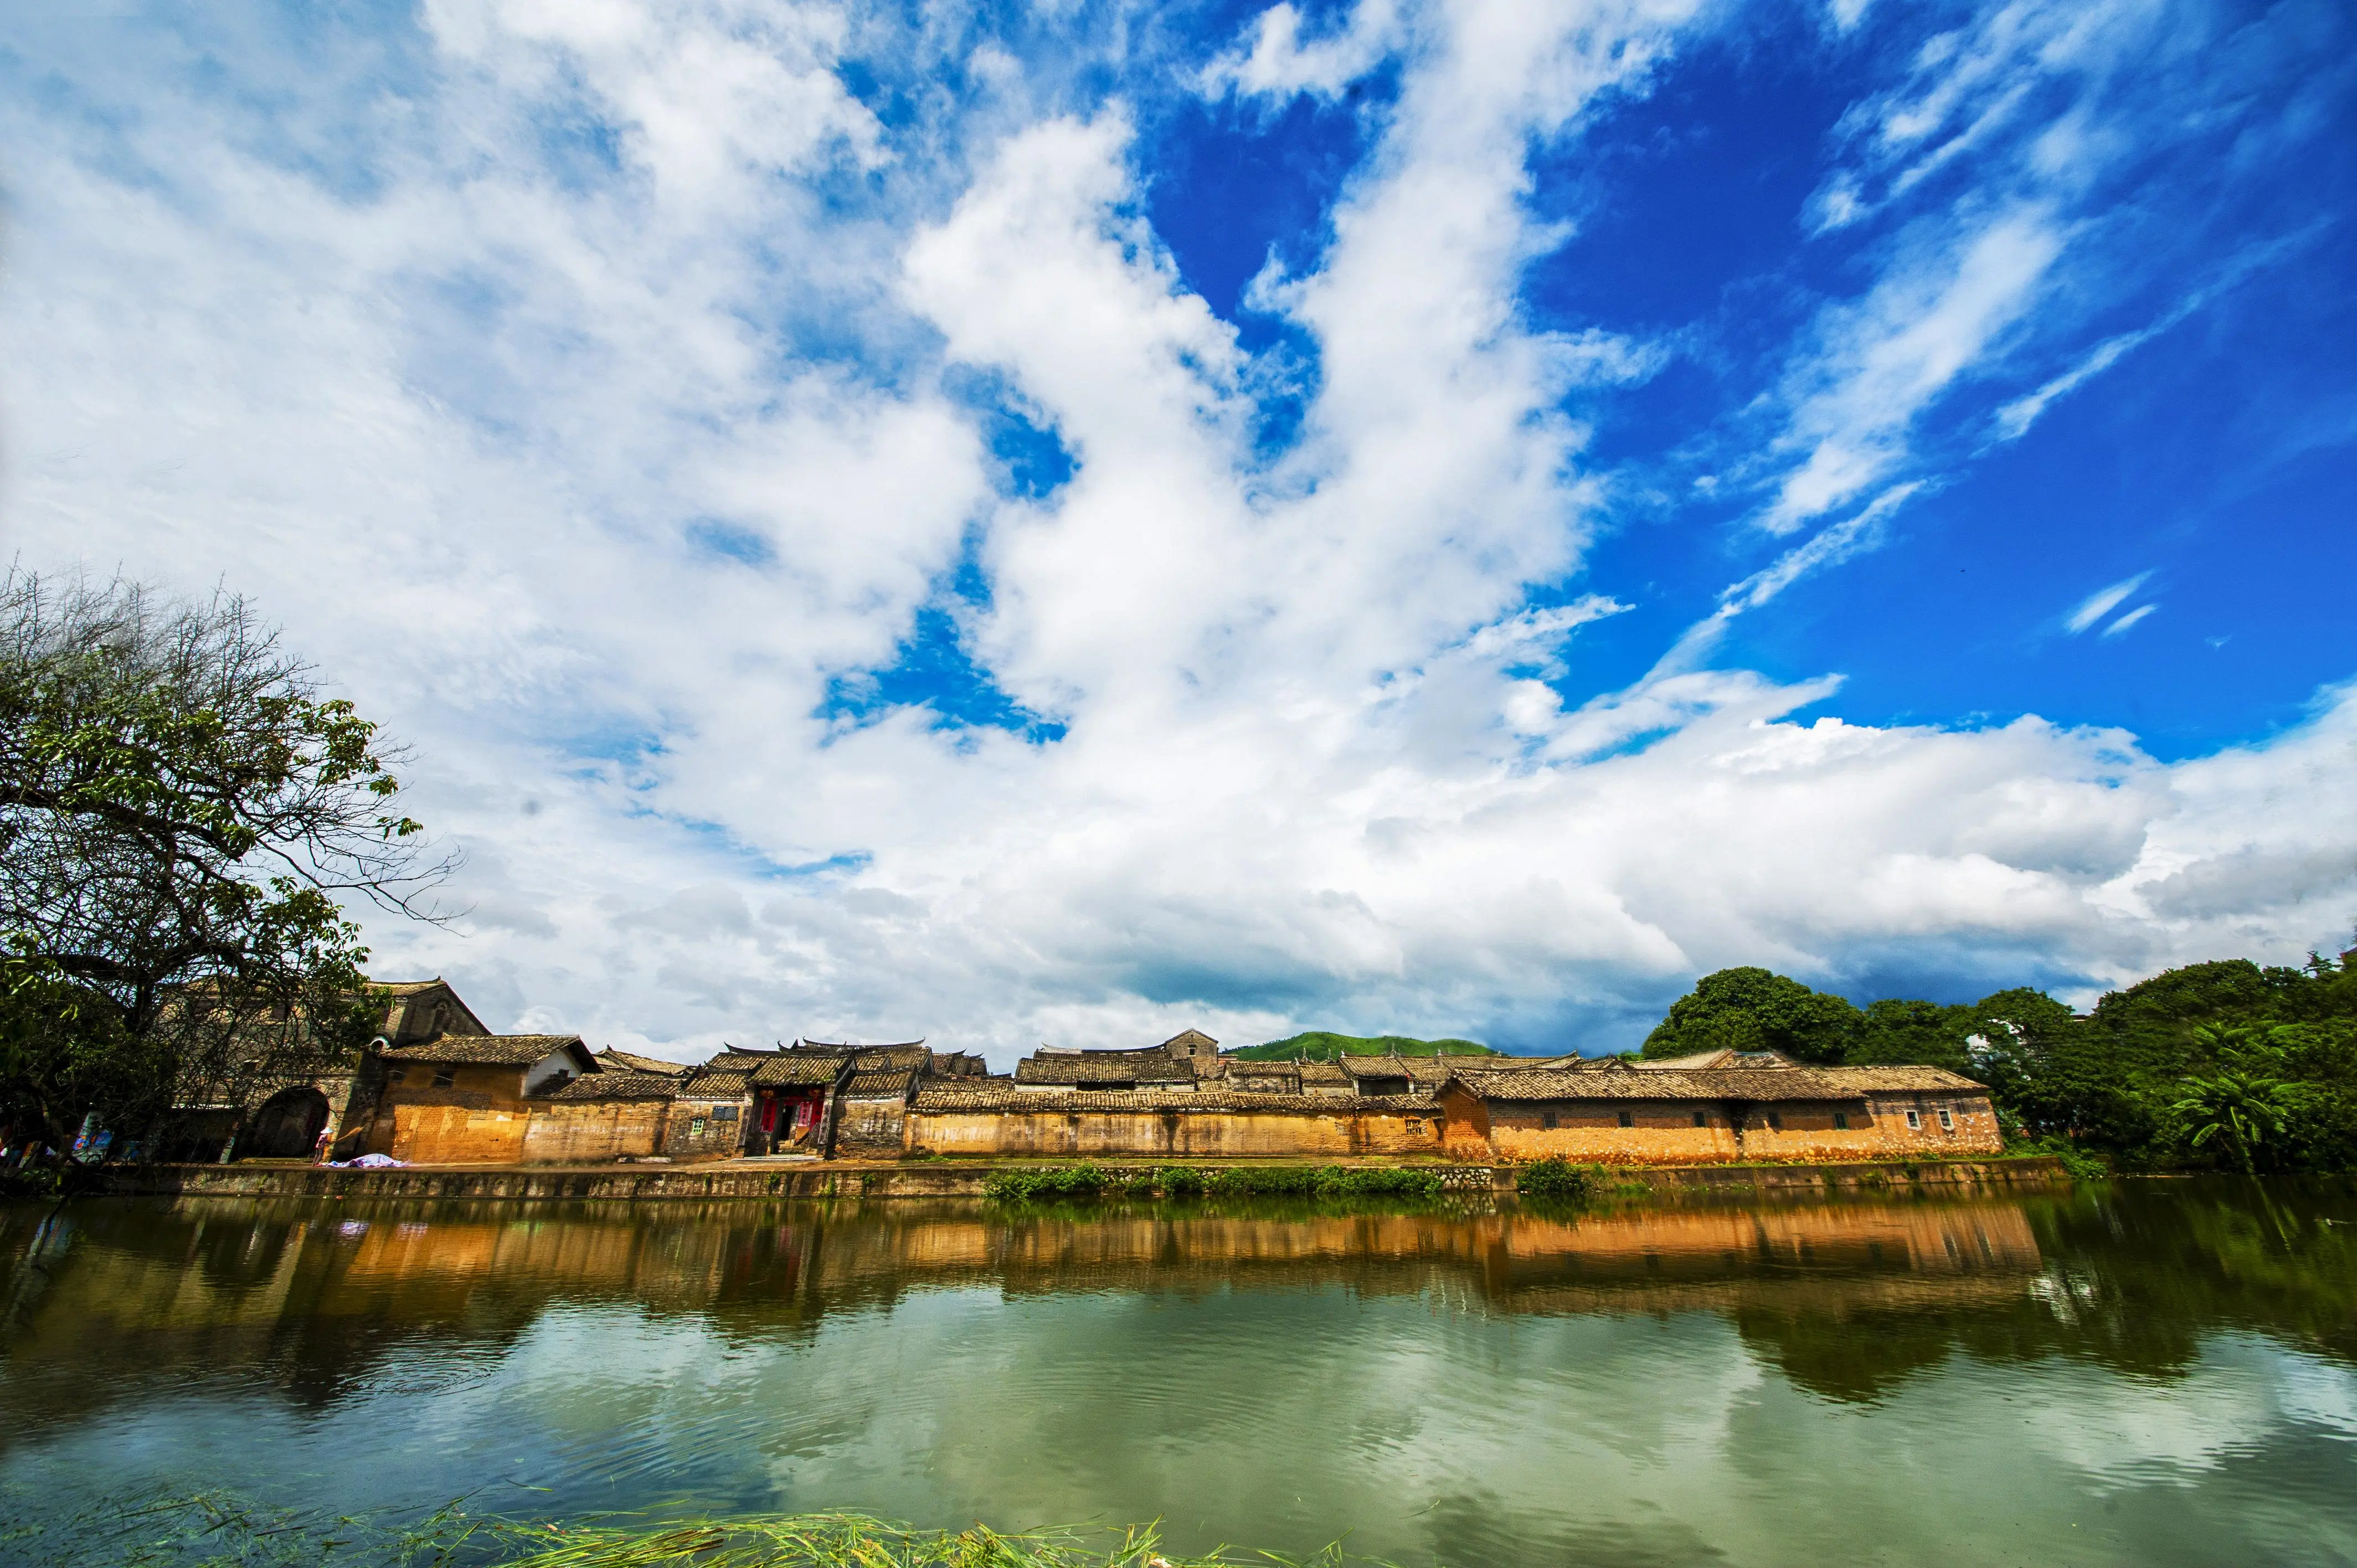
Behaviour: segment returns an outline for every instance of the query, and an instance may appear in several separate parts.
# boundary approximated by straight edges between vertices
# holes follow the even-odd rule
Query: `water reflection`
[[[139,1343],[141,1357],[196,1366],[261,1360],[280,1369],[296,1398],[325,1401],[404,1339],[511,1340],[556,1304],[623,1301],[655,1315],[698,1314],[735,1338],[807,1335],[829,1313],[888,1307],[910,1292],[988,1285],[1008,1294],[1340,1287],[1362,1296],[1411,1295],[1502,1314],[1719,1313],[1795,1380],[1835,1398],[1868,1398],[1959,1346],[1986,1359],[2078,1353],[2143,1373],[2166,1373],[2189,1363],[2205,1329],[2230,1324],[2276,1332],[2341,1358],[2357,1354],[2357,1209],[2341,1189],[2321,1187],[2245,1206],[2222,1192],[2136,1191],[2056,1198],[1640,1208],[1574,1215],[1326,1214],[1274,1205],[1219,1212],[1159,1209],[1008,1217],[974,1205],[316,1204],[297,1201],[124,1200],[0,1209],[8,1381],[42,1378]]]
[[[2013,1199],[1659,1207],[1576,1215],[1337,1213],[1276,1207],[1006,1216],[974,1206],[359,1204],[122,1200],[0,1209],[0,1488],[38,1499],[60,1487],[157,1485],[200,1455],[206,1480],[270,1486],[293,1477],[340,1507],[449,1495],[490,1476],[537,1487],[526,1507],[866,1506],[930,1522],[1167,1517],[1179,1540],[1310,1551],[1345,1526],[1361,1551],[1466,1563],[1808,1560],[1836,1546],[1860,1477],[1901,1462],[1911,1510],[1879,1535],[1892,1561],[1982,1561],[1957,1549],[1994,1486],[2010,1487],[2018,1530],[2110,1530],[2089,1561],[2198,1561],[2227,1541],[2357,1547],[2357,1201],[2347,1187],[2167,1184]]]

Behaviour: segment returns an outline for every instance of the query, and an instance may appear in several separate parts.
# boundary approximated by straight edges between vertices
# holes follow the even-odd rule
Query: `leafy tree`
[[[236,1103],[248,1088],[365,1039],[364,949],[344,907],[349,899],[431,918],[420,902],[451,867],[421,850],[420,825],[400,811],[393,754],[349,703],[324,696],[313,674],[236,598],[169,605],[133,584],[54,585],[14,571],[0,580],[0,1119],[59,1144],[89,1109],[124,1131],[152,1129],[178,1093]]]
[[[2186,1079],[2182,1097],[2169,1108],[2188,1126],[2190,1146],[2199,1149],[2214,1139],[2226,1144],[2245,1174],[2255,1174],[2255,1152],[2263,1142],[2280,1136],[2299,1108],[2302,1093],[2297,1086],[2241,1072],[2222,1072],[2212,1077]]]
[[[1975,1050],[1976,1076],[1990,1085],[1998,1101],[2033,1135],[2061,1136],[2107,1150],[2129,1165],[2141,1163],[2158,1124],[2157,1115],[2126,1076],[2112,1040],[2043,991],[2013,987],[1986,997],[1971,1010],[1980,1045]]]
[[[1969,1007],[1915,1000],[1882,999],[1869,1004],[1863,1011],[1858,1031],[1847,1052],[1846,1061],[1860,1065],[1903,1064],[1932,1065],[1968,1075],[1973,1069],[1970,1042],[1977,1031],[1975,1012]]]
[[[1800,983],[1760,967],[1722,970],[1699,980],[1693,992],[1679,999],[1644,1042],[1643,1054],[1649,1058],[1674,1057],[1727,1047],[1738,1049],[1772,1049],[1808,1062],[1843,1061],[1863,1022],[1859,1010],[1843,998],[1816,992]]]

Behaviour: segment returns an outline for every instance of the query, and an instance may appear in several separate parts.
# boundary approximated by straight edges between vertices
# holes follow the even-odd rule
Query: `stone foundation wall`
[[[1062,1157],[1291,1157],[1431,1155],[1442,1150],[1441,1120],[1437,1114],[1417,1117],[1396,1112],[1359,1112],[1340,1105],[1316,1112],[909,1112],[908,1147],[935,1154]]]

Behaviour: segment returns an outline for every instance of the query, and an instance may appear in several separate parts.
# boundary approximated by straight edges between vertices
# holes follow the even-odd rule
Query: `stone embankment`
[[[116,1194],[321,1198],[577,1200],[905,1198],[979,1197],[996,1169],[1039,1169],[1040,1162],[973,1162],[902,1164],[728,1161],[694,1165],[465,1166],[341,1169],[269,1162],[117,1167],[105,1173],[104,1188]],[[1623,1187],[1668,1194],[1782,1197],[2051,1186],[2070,1179],[2055,1158],[1997,1158],[1972,1160],[1814,1165],[1609,1167],[1610,1180]],[[1515,1191],[1514,1166],[1452,1165],[1435,1167],[1450,1191],[1503,1197]],[[1115,1179],[1154,1167],[1102,1164]]]

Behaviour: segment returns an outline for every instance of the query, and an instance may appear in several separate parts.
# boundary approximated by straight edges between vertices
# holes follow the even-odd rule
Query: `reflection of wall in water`
[[[10,1326],[12,1352],[0,1377],[19,1388],[41,1369],[114,1365],[127,1338],[145,1345],[151,1370],[249,1360],[282,1367],[290,1393],[314,1403],[369,1378],[408,1340],[512,1341],[553,1304],[609,1301],[656,1313],[695,1313],[745,1339],[807,1335],[827,1312],[888,1305],[909,1290],[995,1287],[1017,1295],[1083,1289],[1147,1292],[1340,1287],[1371,1296],[1437,1293],[1514,1314],[1697,1310],[1842,1316],[1858,1310],[1969,1305],[2023,1294],[2041,1259],[2020,1202],[1835,1204],[1786,1208],[1660,1208],[1556,1220],[1527,1214],[1311,1214],[1118,1209],[1089,1220],[999,1216],[973,1204],[846,1206],[417,1203],[317,1207],[296,1201],[183,1200],[170,1205],[87,1206],[79,1236]],[[0,1225],[13,1259],[30,1236],[24,1225]]]

